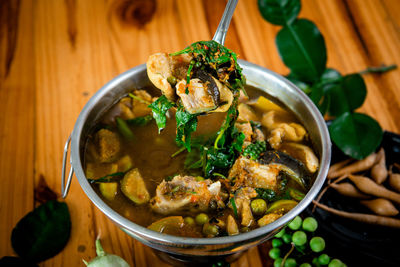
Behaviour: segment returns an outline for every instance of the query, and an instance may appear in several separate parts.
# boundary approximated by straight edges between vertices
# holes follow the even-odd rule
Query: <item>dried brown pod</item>
[[[387,216],[394,216],[398,214],[399,212],[396,208],[392,203],[392,202],[386,199],[382,198],[376,198],[378,199],[360,201],[360,203],[367,207],[373,212],[378,215]]]
[[[332,208],[320,203],[313,201],[314,204],[318,207],[333,214],[346,218],[369,224],[379,225],[396,228],[400,228],[400,220],[398,219],[383,216],[375,215],[360,213],[352,213],[339,210]]]
[[[352,174],[367,170],[371,168],[377,161],[377,155],[378,154],[374,153],[367,157],[361,160],[360,160],[338,169],[337,170],[328,172],[328,174],[327,178],[330,179],[338,177],[347,174]]]
[[[371,197],[359,191],[353,184],[345,182],[346,183],[335,184],[337,183],[333,183],[329,186],[335,189],[336,191],[342,195],[354,198],[363,199],[367,199]]]
[[[394,192],[387,189],[383,186],[376,183],[371,179],[363,176],[349,175],[349,179],[355,184],[358,189],[364,193],[383,198],[389,199],[395,202],[400,204],[400,194]]]
[[[390,187],[399,192],[400,192],[400,174],[398,173],[393,173],[391,169],[390,168],[389,175],[389,183]]]
[[[371,176],[375,181],[376,183],[380,184],[384,182],[387,178],[388,174],[388,169],[387,171],[386,165],[385,152],[383,148],[381,148],[378,153],[377,156],[377,163],[372,167],[371,172]]]

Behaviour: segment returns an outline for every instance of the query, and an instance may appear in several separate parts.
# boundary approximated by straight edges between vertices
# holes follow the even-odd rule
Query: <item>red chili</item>
[[[204,49],[208,50],[208,46],[204,45]]]

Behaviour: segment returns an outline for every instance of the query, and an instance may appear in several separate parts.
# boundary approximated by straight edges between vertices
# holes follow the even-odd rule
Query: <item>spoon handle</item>
[[[212,40],[213,40],[217,42],[222,45],[224,44],[226,35],[230,24],[231,19],[237,4],[238,0],[229,0],[226,6],[222,17],[220,21],[217,29]]]

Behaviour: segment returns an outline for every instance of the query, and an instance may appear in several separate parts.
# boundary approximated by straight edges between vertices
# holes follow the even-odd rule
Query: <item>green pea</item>
[[[212,225],[208,223],[205,223],[203,226],[203,234],[208,237],[213,237],[218,235],[219,234],[219,230],[217,226],[216,225]]]
[[[191,217],[186,217],[185,216],[184,221],[187,225],[193,226],[195,223],[194,219]]]
[[[300,216],[296,216],[288,225],[289,228],[293,230],[297,230],[301,227],[302,223],[302,220]]]
[[[273,259],[275,260],[279,258],[280,256],[280,254],[281,252],[279,248],[272,248],[269,252],[269,256]]]
[[[207,221],[208,223],[209,219],[208,215],[204,213],[202,213],[198,214],[195,218],[195,222],[199,225],[204,225]]]
[[[284,228],[278,232],[275,236],[275,237],[280,238],[285,234],[285,228]]]
[[[297,263],[295,259],[293,258],[287,258],[284,264],[284,267],[296,267],[297,265]]]
[[[312,265],[308,263],[303,263],[298,267],[312,267]]]
[[[272,242],[272,247],[276,248],[282,246],[283,243],[281,239],[273,239]]]
[[[321,237],[313,237],[310,241],[310,246],[311,250],[318,253],[319,252],[323,251],[325,248],[325,240]]]
[[[292,240],[292,236],[289,234],[285,233],[282,237],[282,240],[285,242],[283,243],[289,244]]]
[[[274,267],[280,267],[282,263],[283,258],[282,260],[282,258],[279,258],[275,260],[274,263]]]
[[[318,258],[318,262],[322,265],[328,265],[328,264],[330,261],[330,257],[326,254],[321,254]]]
[[[263,215],[265,212],[267,208],[267,204],[265,200],[261,199],[254,199],[251,203],[251,209],[253,214],[258,215]]]
[[[169,76],[167,79],[168,83],[172,84],[171,85],[171,86],[175,86],[177,82],[177,80],[175,76]]]
[[[328,267],[342,267],[346,265],[340,260],[338,259],[332,259],[329,264]]]
[[[312,263],[313,265],[319,267],[320,265],[318,259],[319,258],[313,258]]]
[[[314,232],[317,228],[318,226],[318,222],[312,217],[306,217],[308,218],[304,219],[302,226],[303,229],[310,232]]]
[[[292,239],[293,243],[297,246],[301,246],[305,244],[306,244],[307,240],[307,236],[305,232],[301,231],[297,231],[293,234]]]

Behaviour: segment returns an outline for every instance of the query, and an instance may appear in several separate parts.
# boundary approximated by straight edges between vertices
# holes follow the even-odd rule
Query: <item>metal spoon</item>
[[[231,20],[233,14],[235,9],[238,2],[238,0],[229,0],[225,8],[224,12],[220,21],[217,29],[212,40],[213,40],[217,42],[222,45],[224,45],[225,39]]]

